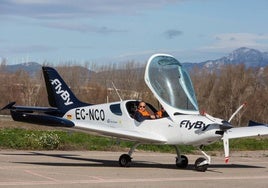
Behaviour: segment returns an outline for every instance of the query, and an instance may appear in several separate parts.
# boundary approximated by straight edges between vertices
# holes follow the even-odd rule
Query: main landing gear
[[[175,145],[174,147],[175,147],[177,155],[175,163],[178,168],[182,168],[183,169],[187,168],[188,164],[188,159],[185,155],[181,155],[178,146]]]
[[[205,172],[207,169],[211,161],[211,157],[208,155],[203,151],[202,150],[202,146],[200,146],[199,149],[201,152],[205,157],[201,157],[196,160],[194,166],[195,170],[202,172]],[[128,154],[122,154],[119,159],[119,165],[122,167],[129,167],[131,163],[132,157],[131,157],[134,151],[140,144],[141,143],[135,143],[133,147],[129,150]],[[175,147],[177,155],[175,163],[177,167],[183,169],[187,168],[188,164],[188,158],[184,155],[179,154],[181,153],[177,145],[175,145]]]
[[[133,147],[129,150],[128,154],[122,154],[119,159],[119,165],[122,167],[128,167],[130,166],[132,157],[131,157],[134,151],[140,144],[141,143],[135,143]]]

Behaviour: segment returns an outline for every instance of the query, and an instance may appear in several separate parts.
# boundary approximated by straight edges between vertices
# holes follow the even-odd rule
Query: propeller
[[[239,111],[245,106],[246,106],[246,103],[243,103],[243,104],[239,106],[237,110],[232,114],[228,121],[223,120],[222,123],[222,125],[220,125],[220,129],[224,131],[223,138],[222,137],[224,149],[225,160],[225,163],[228,163],[229,161],[229,139],[227,130],[228,130],[233,127],[230,122]]]
[[[208,114],[204,112],[202,114],[204,115],[212,121],[216,122],[214,123],[209,125],[202,130],[204,131],[208,129],[208,127],[218,125],[220,129],[222,132],[221,134],[223,135],[222,139],[223,141],[224,151],[225,159],[225,163],[228,163],[229,161],[229,143],[228,130],[232,128],[233,128],[232,124],[230,123],[231,121],[234,117],[246,104],[247,103],[243,103],[243,104],[239,106],[237,110],[232,114],[228,121],[220,119],[213,117]]]

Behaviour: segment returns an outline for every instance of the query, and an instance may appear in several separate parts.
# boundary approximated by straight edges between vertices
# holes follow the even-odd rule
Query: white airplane
[[[198,147],[204,156],[197,159],[194,164],[196,171],[206,171],[211,161],[211,157],[203,151],[201,147],[223,139],[224,145],[225,161],[228,162],[229,158],[229,139],[254,136],[268,135],[268,125],[259,124],[256,126],[233,128],[230,122],[233,116],[227,121],[213,117],[207,114],[200,114],[195,94],[190,77],[180,62],[176,60],[173,56],[166,54],[155,54],[149,58],[146,68],[144,78],[147,85],[162,106],[166,110],[167,116],[162,118],[151,120],[150,119],[140,122],[134,119],[134,114],[140,101],[136,100],[123,100],[116,102],[101,104],[89,104],[79,101],[54,68],[46,67],[42,67],[47,89],[49,103],[51,107],[40,107],[16,106],[14,101],[1,109],[9,109],[14,120],[19,121],[51,126],[59,126],[85,130],[123,139],[131,140],[135,142],[129,152],[120,156],[119,161],[119,165],[123,167],[130,166],[132,155],[137,146],[144,144],[173,145],[176,149],[177,155],[175,163],[178,168],[186,168],[188,164],[188,158],[180,153],[179,145],[192,145]],[[153,106],[147,103],[147,107],[154,113],[157,111]],[[242,106],[233,114],[234,116]]]

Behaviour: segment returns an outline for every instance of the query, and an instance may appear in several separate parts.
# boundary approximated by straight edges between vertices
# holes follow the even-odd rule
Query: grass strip
[[[98,136],[92,135],[80,132],[66,131],[59,131],[37,130],[29,130],[18,128],[2,128],[0,131],[0,148],[3,149],[31,150],[88,150],[111,151],[127,151],[133,144],[133,142],[120,140],[119,142],[116,138]],[[268,150],[268,140],[267,136],[262,138],[250,138],[236,139],[230,140],[230,150],[236,151],[251,150]],[[158,152],[175,153],[175,150],[173,146],[165,145],[142,145],[137,148],[140,150]],[[223,151],[223,144],[219,141],[205,147],[204,150],[207,151]],[[194,153],[196,150],[196,148],[192,146],[180,146],[181,152],[186,153]]]

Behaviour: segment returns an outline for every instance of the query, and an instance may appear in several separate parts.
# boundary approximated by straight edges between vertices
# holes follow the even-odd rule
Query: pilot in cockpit
[[[160,110],[155,113],[156,118],[161,118],[169,116],[168,115],[164,108],[161,106]]]
[[[134,115],[134,119],[138,121],[139,122],[141,122],[147,119],[156,119],[156,115],[153,115],[149,113],[146,109],[146,103],[142,101],[141,101],[138,106],[138,108],[135,113]]]

